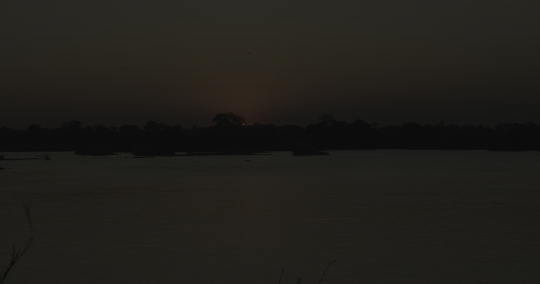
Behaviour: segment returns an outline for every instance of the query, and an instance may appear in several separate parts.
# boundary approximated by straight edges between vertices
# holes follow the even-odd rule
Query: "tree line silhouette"
[[[521,151],[540,150],[540,126],[532,122],[522,123],[499,123],[493,127],[487,126],[459,125],[440,123],[433,125],[428,124],[422,125],[414,122],[380,127],[375,123],[369,123],[359,119],[352,122],[340,121],[328,115],[320,117],[318,121],[304,127],[296,125],[253,124],[248,126],[244,118],[233,113],[221,113],[215,115],[212,126],[187,128],[177,125],[169,125],[152,121],[147,122],[142,128],[136,125],[123,125],[119,127],[112,127],[101,125],[85,126],[78,120],[63,123],[61,127],[50,129],[44,128],[37,124],[30,125],[25,131],[4,127],[0,127],[0,151],[73,151],[82,155],[97,155],[112,154],[116,152],[132,152],[137,155],[172,155],[176,152],[225,154],[244,154],[271,151],[290,151],[301,145],[308,145],[314,149],[331,150],[411,149],[418,150],[468,150]]]

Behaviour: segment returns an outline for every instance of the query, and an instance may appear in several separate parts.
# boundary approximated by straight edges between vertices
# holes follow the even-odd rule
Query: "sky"
[[[296,0],[186,0],[180,1],[158,0],[0,0],[0,125],[23,128],[32,123],[54,128],[66,121],[77,119],[86,125],[101,124],[109,125],[138,124],[151,120],[188,127],[210,125],[215,113],[232,112],[245,116],[247,123],[304,124],[316,121],[321,114],[329,114],[340,120],[360,119],[381,124],[400,124],[406,122],[491,124],[501,122],[540,122],[540,1],[506,0],[438,0],[371,0]]]

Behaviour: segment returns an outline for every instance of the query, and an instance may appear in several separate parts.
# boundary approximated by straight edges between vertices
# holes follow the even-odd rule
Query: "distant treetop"
[[[243,126],[247,125],[246,124],[244,117],[235,114],[231,112],[227,113],[220,113],[215,115],[212,121],[214,123],[219,127]]]

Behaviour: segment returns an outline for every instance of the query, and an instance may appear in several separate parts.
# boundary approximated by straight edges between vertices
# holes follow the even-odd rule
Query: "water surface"
[[[336,258],[322,283],[536,283],[540,277],[540,152],[510,153],[479,151],[335,151],[330,156],[294,157],[287,151],[261,156],[174,157],[135,159],[128,154],[106,157],[81,157],[68,153],[51,153],[52,160],[3,161],[0,165],[7,169],[0,172],[0,258],[6,263],[13,243],[22,244],[28,235],[23,206],[31,206],[35,233],[35,242],[8,277],[8,283],[277,283],[284,268],[282,283],[296,283],[299,276],[303,283],[317,283],[327,265]],[[6,153],[6,157],[33,157],[42,153]]]

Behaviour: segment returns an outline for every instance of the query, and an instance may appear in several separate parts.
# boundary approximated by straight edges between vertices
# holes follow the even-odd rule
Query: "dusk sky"
[[[341,120],[361,119],[382,124],[400,124],[406,122],[435,123],[442,120],[448,123],[492,124],[499,121],[540,123],[540,1],[480,0],[436,1],[420,0],[406,1],[282,0],[264,1],[186,0],[182,1],[100,0],[0,0],[0,125],[23,128],[33,123],[55,128],[63,122],[78,119],[86,125],[101,124],[118,126],[124,124],[142,124],[151,120],[190,127],[194,124],[209,126],[215,113],[234,112],[244,116],[248,123],[303,124],[316,121],[320,114],[330,114]]]

